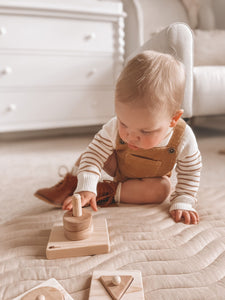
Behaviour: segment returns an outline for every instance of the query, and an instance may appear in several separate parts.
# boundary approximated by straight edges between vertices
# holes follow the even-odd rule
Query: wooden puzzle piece
[[[47,287],[43,287],[37,288],[29,292],[24,296],[20,299],[23,300],[63,300],[65,299],[63,294],[59,290],[54,287],[46,286]]]
[[[112,283],[112,281],[115,276],[119,276],[122,282],[122,276],[130,276],[134,279],[133,280],[130,285],[126,291],[122,296],[121,300],[144,300],[144,295],[142,279],[141,272],[138,270],[123,270],[113,271],[99,270],[93,272],[91,283],[89,296],[89,300],[111,300],[112,296],[108,293],[102,283],[101,278],[101,277],[105,276],[109,276],[111,281]]]
[[[64,300],[73,300],[73,299],[65,290],[59,283],[55,278],[52,278],[48,280],[43,282],[39,285],[33,288],[19,296],[13,299],[14,300]]]
[[[113,276],[101,276],[100,279],[101,282],[105,288],[112,298],[114,300],[120,300],[121,298],[125,293],[131,284],[133,280],[133,277],[129,275],[124,275],[118,276],[120,275],[115,275]]]

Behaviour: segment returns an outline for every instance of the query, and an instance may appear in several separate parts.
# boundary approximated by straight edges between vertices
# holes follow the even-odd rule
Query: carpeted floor
[[[168,213],[168,200],[160,205],[122,205],[118,207],[102,208],[93,214],[93,218],[101,220],[107,218],[111,248],[109,253],[99,255],[51,260],[46,260],[46,248],[51,229],[54,223],[62,222],[63,212],[37,199],[33,195],[34,191],[38,188],[55,184],[60,179],[57,173],[60,165],[66,165],[70,169],[75,160],[91,140],[92,136],[72,136],[25,139],[6,141],[0,143],[1,184],[0,203],[1,207],[0,218],[0,232],[1,239],[0,248],[0,300],[10,300],[53,276],[75,300],[88,300],[91,277],[94,270],[139,270],[142,274],[144,290],[146,300],[168,300],[180,299],[184,300],[224,299],[225,283],[224,267],[225,263],[225,223],[224,219],[225,205],[225,156],[218,153],[225,148],[225,134],[224,130],[201,128],[196,127],[195,130],[203,158],[203,166],[201,184],[198,198],[199,202],[198,210],[200,215],[200,224],[188,226],[181,223],[177,224],[171,219]]]
[[[2,141],[0,144],[0,172],[1,184],[0,203],[1,207],[0,218],[0,223],[19,217],[23,214],[27,215],[36,210],[37,213],[51,209],[51,207],[33,196],[33,192],[40,187],[50,186],[59,181],[58,170],[59,166],[65,165],[70,169],[76,159],[92,139],[93,134],[89,135],[80,135],[53,137],[36,138]],[[204,202],[204,197],[205,193],[213,193],[214,187],[221,187],[221,192],[225,191],[225,155],[218,152],[225,149],[225,131],[216,129],[200,128],[195,127],[194,130],[196,134],[203,159],[203,165],[199,195],[199,201]]]

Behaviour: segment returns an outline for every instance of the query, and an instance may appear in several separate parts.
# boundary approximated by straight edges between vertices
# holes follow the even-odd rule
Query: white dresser
[[[8,132],[92,125],[97,125],[106,122],[114,113],[114,105],[113,101],[115,81],[123,65],[124,45],[124,14],[121,2],[89,0],[0,0],[0,132]]]

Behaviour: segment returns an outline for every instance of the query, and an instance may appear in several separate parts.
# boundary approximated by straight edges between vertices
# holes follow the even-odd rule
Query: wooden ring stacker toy
[[[88,211],[84,209],[82,209],[81,202],[81,197],[79,194],[75,194],[72,201],[73,206],[73,210],[71,211],[66,212],[63,217],[63,220],[64,234],[67,239],[75,241],[86,239],[89,237],[93,230],[92,217],[91,213]]]
[[[106,219],[102,218],[93,218],[90,210],[87,208],[82,209],[81,204],[81,197],[79,194],[75,194],[72,201],[73,206],[73,210],[65,213],[63,217],[63,225],[59,224],[54,224],[52,229],[50,235],[46,250],[46,255],[48,259],[52,259],[61,258],[82,256],[108,253],[110,249],[110,244],[107,224]]]

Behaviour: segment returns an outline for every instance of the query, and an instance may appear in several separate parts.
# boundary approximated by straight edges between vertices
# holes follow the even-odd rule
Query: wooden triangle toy
[[[137,270],[119,270],[115,271],[103,270],[97,270],[93,272],[92,277],[89,295],[89,300],[110,300],[114,299],[129,300],[144,300],[144,294],[141,271]],[[124,293],[120,293],[120,285],[125,287],[126,285],[126,290],[122,288],[123,292]],[[109,293],[113,291],[116,293]],[[117,279],[120,278],[120,280]]]
[[[105,288],[112,298],[114,300],[120,300],[121,298],[125,293],[131,284],[133,280],[133,277],[129,275],[124,275],[122,276],[117,275],[113,276],[101,276],[100,279],[101,282]]]
[[[108,253],[110,249],[110,246],[108,230],[106,219],[100,219],[94,220],[94,219],[88,209],[82,209],[81,204],[81,199],[79,194],[75,194],[73,200],[73,211],[69,211],[64,214],[63,219],[63,226],[59,225],[54,225],[51,232],[47,246],[46,251],[46,255],[48,259],[52,259],[81,256],[99,254]]]

